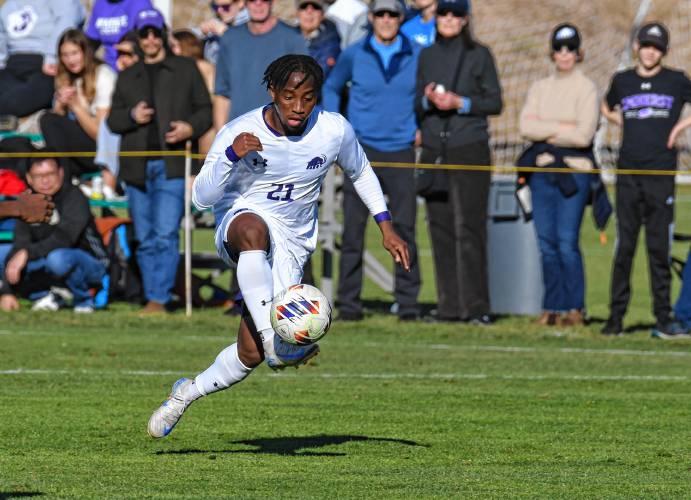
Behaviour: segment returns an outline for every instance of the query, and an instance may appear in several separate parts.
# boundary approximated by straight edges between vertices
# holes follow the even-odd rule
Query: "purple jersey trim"
[[[240,158],[236,153],[231,145],[225,150],[225,154],[228,159],[232,162],[237,162],[241,159]]]
[[[389,211],[384,211],[374,215],[374,218],[375,222],[380,223],[384,221],[391,221],[392,219],[391,215]]]

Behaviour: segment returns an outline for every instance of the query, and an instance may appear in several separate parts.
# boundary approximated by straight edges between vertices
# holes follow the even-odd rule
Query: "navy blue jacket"
[[[332,21],[325,19],[319,26],[317,35],[314,38],[306,39],[309,55],[315,59],[319,64],[324,72],[326,78],[334,66],[338,57],[341,52],[341,40],[336,27]],[[299,26],[295,29],[300,32]]]
[[[401,50],[393,56],[386,71],[381,58],[371,46],[372,34],[350,46],[342,52],[323,88],[323,103],[325,110],[339,112],[342,93],[349,81],[351,83],[346,114],[355,131],[358,140],[363,144],[379,151],[388,152],[399,151],[412,147],[417,126],[414,107],[415,101],[416,72],[418,57],[420,49],[401,33],[402,43]]]

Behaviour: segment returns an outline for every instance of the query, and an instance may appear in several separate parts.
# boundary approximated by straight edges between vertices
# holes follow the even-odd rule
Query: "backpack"
[[[131,303],[141,304],[143,300],[143,292],[141,275],[136,260],[135,252],[136,244],[133,224],[129,218],[109,217],[96,218],[97,227],[102,236],[110,262],[108,293],[108,301],[121,300]]]

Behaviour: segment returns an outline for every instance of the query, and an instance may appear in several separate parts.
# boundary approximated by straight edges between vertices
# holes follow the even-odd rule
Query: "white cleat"
[[[282,340],[277,334],[274,339],[275,356],[266,356],[266,363],[273,371],[281,370],[289,366],[298,367],[305,364],[319,353],[320,348],[317,343],[304,346],[291,344]]]
[[[186,401],[183,396],[183,389],[194,381],[186,378],[181,378],[174,383],[170,395],[150,417],[147,430],[149,435],[154,438],[162,438],[168,435],[174,428],[180,419],[186,409],[193,401]]]

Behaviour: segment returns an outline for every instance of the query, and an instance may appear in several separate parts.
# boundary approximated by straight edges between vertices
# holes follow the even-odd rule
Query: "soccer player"
[[[236,118],[220,130],[194,183],[192,200],[199,209],[213,207],[218,224],[215,239],[218,253],[226,262],[237,264],[237,275],[244,302],[243,314],[236,342],[221,352],[211,366],[193,379],[182,378],[175,383],[170,395],[149,419],[148,432],[153,438],[162,438],[170,433],[188,406],[198,398],[230,387],[246,378],[263,360],[274,370],[303,364],[319,352],[319,345],[297,346],[282,341],[271,328],[270,309],[273,295],[301,281],[303,265],[315,249],[317,241],[317,200],[322,182],[332,164],[336,161],[352,181],[359,195],[378,224],[383,237],[383,245],[400,265],[410,270],[408,246],[395,232],[378,180],[350,125],[340,114],[325,111],[316,105],[323,81],[323,71],[315,60],[308,56],[290,54],[273,61],[264,72],[264,82],[273,102]]]

